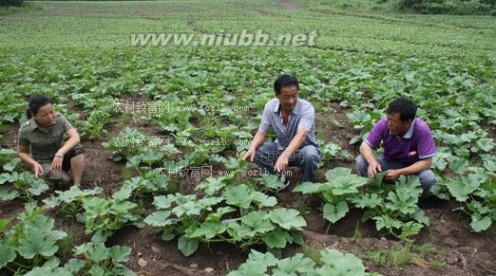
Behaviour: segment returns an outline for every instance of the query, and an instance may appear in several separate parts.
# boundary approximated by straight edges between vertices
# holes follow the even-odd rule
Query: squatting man
[[[284,185],[280,190],[286,188],[289,184],[289,180],[285,177],[283,172],[290,166],[296,166],[301,168],[303,172],[302,181],[314,182],[315,172],[320,162],[320,151],[315,134],[315,112],[312,104],[298,97],[299,85],[298,81],[295,77],[287,75],[282,75],[275,80],[274,84],[275,98],[271,99],[265,106],[259,128],[253,139],[248,151],[244,154],[243,159],[246,160],[255,161],[262,171],[277,175]],[[268,130],[273,130],[277,138],[274,143],[264,143]]]

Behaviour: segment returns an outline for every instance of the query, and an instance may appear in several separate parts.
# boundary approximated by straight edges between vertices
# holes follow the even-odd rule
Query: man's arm
[[[75,128],[71,128],[65,132],[67,134],[69,138],[64,144],[56,153],[52,162],[51,169],[54,170],[61,170],[62,168],[62,163],[64,155],[72,149],[78,144],[80,143],[80,137]]]
[[[428,158],[420,160],[407,167],[399,169],[393,170],[388,170],[387,173],[387,177],[385,177],[389,180],[396,181],[399,176],[402,175],[407,175],[418,174],[423,171],[431,168],[432,166],[433,158],[431,157],[432,158]]]
[[[376,159],[374,155],[372,147],[364,140],[361,144],[359,150],[361,156],[367,161],[368,165],[369,163],[367,173],[368,171],[368,177],[370,178],[374,177],[376,173],[381,172],[382,172],[382,169],[380,164]]]
[[[252,163],[254,160],[254,159],[257,148],[261,146],[265,140],[266,138],[266,132],[257,131],[257,132],[254,137],[250,146],[249,150],[244,154],[243,159],[243,160],[247,160],[248,158]]]
[[[308,130],[304,129],[301,129],[293,138],[288,146],[282,153],[278,159],[274,167],[276,171],[280,172],[284,170],[288,167],[289,162],[289,158],[299,149],[305,140],[308,134]]]

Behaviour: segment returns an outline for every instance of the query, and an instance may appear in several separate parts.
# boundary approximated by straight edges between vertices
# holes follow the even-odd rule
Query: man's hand
[[[382,169],[380,163],[376,161],[372,162],[371,162],[368,167],[368,176],[369,178],[373,178],[377,172],[382,172]]]
[[[391,169],[386,171],[386,175],[385,179],[390,181],[395,182],[401,174],[400,171],[401,170],[393,170]]]
[[[64,156],[56,154],[54,157],[54,158],[51,165],[51,170],[60,170],[62,169],[62,165],[63,157]]]
[[[254,160],[255,154],[255,150],[251,150],[251,149],[247,151],[243,156],[243,160],[248,160],[248,158],[250,162],[253,162]]]
[[[42,164],[41,166],[38,162],[35,162],[33,165],[33,169],[35,176],[35,178],[37,178],[42,175],[43,175],[44,171],[43,170]]]
[[[288,162],[288,158],[285,154],[281,154],[277,160],[275,165],[274,168],[275,171],[280,172],[284,171],[288,166],[289,160]]]

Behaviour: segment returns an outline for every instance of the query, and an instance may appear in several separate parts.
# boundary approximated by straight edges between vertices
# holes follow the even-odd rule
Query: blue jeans
[[[301,168],[303,172],[302,182],[308,181],[313,182],[315,178],[315,171],[317,170],[320,160],[320,153],[316,147],[311,145],[309,145],[301,148],[292,155],[289,159],[288,166],[296,166]],[[275,175],[274,167],[276,162],[280,155],[281,155],[282,151],[278,150],[276,143],[265,143],[257,149],[254,160],[261,169],[262,170]]]
[[[428,190],[437,183],[435,176],[432,170],[428,169],[421,172],[418,175],[421,185],[424,190]],[[379,157],[375,159],[381,164],[382,172],[391,169],[398,169],[403,168],[408,166],[398,162],[388,162]],[[356,164],[361,175],[361,176],[368,177],[368,163],[360,154],[356,159]]]

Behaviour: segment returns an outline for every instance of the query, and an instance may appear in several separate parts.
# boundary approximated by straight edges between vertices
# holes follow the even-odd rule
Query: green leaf
[[[477,141],[477,144],[483,151],[488,152],[492,151],[494,148],[495,147],[492,139],[488,138],[482,138]]]
[[[241,241],[245,239],[250,239],[254,237],[257,233],[257,231],[250,227],[246,225],[241,225],[235,222],[230,222],[228,225],[227,231],[232,238],[236,241]]]
[[[278,260],[269,252],[265,253],[261,253],[255,250],[251,250],[249,255],[249,259],[245,263],[241,264],[237,270],[231,272],[226,276],[246,276],[250,275],[257,276],[264,276],[269,274],[266,274],[268,266],[275,266]]]
[[[196,252],[199,246],[199,241],[196,239],[190,239],[184,236],[181,236],[178,241],[178,248],[182,253],[183,255],[187,257],[191,255],[195,252]]]
[[[25,238],[19,241],[19,246],[18,251],[20,255],[27,259],[31,259],[37,255],[41,255],[46,257],[50,257],[54,255],[57,251],[58,247],[55,240],[49,236],[41,229],[34,228],[30,228],[28,234]]]
[[[21,163],[21,162],[20,158],[14,158],[4,165],[3,166],[3,170],[8,172],[12,172],[17,166],[17,165]],[[1,182],[0,180],[0,184],[4,184]],[[1,178],[1,174],[0,176]]]
[[[74,258],[71,258],[64,266],[64,268],[71,272],[73,275],[77,275],[80,270],[85,266],[86,262],[86,261]]]
[[[162,234],[161,239],[162,237],[162,240],[166,241],[170,241],[175,238],[175,235],[172,229],[166,229]]]
[[[29,276],[35,276],[44,275],[48,274],[56,276],[72,276],[71,272],[64,268],[62,268],[58,267],[60,263],[60,261],[56,258],[52,258],[44,263],[41,267],[34,267],[31,271],[24,275]]]
[[[324,262],[323,266],[317,269],[318,275],[347,275],[360,276],[365,275],[365,268],[362,262],[359,258],[352,254],[342,253],[334,249],[326,249],[321,252],[322,260]]]
[[[406,194],[402,192],[398,191],[390,191],[386,199],[389,201],[385,205],[386,208],[393,211],[397,211],[403,214],[412,214],[416,212],[418,208],[417,203],[419,197],[410,196],[410,194]]]
[[[309,258],[303,256],[305,255],[299,253],[290,258],[287,258],[279,261],[276,268],[272,270],[275,275],[288,275],[293,274],[298,271],[300,274],[309,274],[313,271],[315,266],[315,262]]]
[[[376,228],[378,231],[384,228],[388,229],[389,230],[396,229],[400,229],[400,228],[402,225],[401,221],[396,220],[386,215],[383,215],[372,218],[376,221]]]
[[[154,226],[162,227],[173,224],[173,221],[169,220],[168,218],[170,217],[171,213],[170,211],[157,211],[147,216],[144,220],[144,222],[149,225]]]
[[[326,186],[324,184],[308,182],[305,182],[295,187],[292,191],[295,192],[299,192],[303,194],[311,194],[320,193],[322,188],[322,187]]]
[[[263,181],[261,181],[264,187],[265,187],[272,190],[276,190],[282,187],[283,183],[279,180],[277,176],[273,174],[268,174],[270,175],[263,175],[261,179]]]
[[[96,244],[92,244],[92,246],[84,253],[85,257],[97,263],[98,263],[109,258],[109,251],[105,246],[104,244],[100,243]]]
[[[187,237],[190,238],[200,238],[204,237],[206,239],[211,239],[216,236],[221,234],[226,231],[228,225],[220,222],[205,222],[195,229],[195,230],[192,234]]]
[[[279,229],[277,229],[273,231],[268,233],[262,237],[262,239],[268,247],[273,248],[285,248],[287,243],[287,240],[291,238],[290,237],[288,233]]]
[[[350,202],[354,203],[355,207],[364,209],[367,208],[374,208],[380,205],[382,201],[378,194],[374,193],[366,193],[362,194],[358,194],[355,196],[350,198]]]
[[[155,196],[154,198],[153,205],[158,209],[167,209],[171,208],[173,202],[174,203],[176,200],[176,196],[174,195],[169,195],[165,196]]]
[[[323,214],[324,218],[333,223],[337,222],[340,219],[344,217],[349,210],[348,206],[346,202],[347,201],[342,201],[335,205],[330,203],[326,203],[324,206]]]
[[[430,219],[423,210],[419,209],[411,216],[416,220],[416,221],[425,225],[430,225]]]
[[[306,226],[306,222],[297,210],[291,209],[281,208],[270,210],[269,215],[271,221],[277,224],[284,229],[288,230],[292,229],[296,229],[300,230]]]
[[[243,223],[249,226],[255,230],[259,233],[265,233],[270,231],[274,229],[275,227],[271,222],[269,219],[269,215],[267,212],[263,211],[254,211],[244,215],[241,219],[242,223]]]
[[[10,190],[10,188],[6,186],[0,186],[0,201],[9,201],[14,199],[18,197],[19,195],[19,193],[15,190]]]
[[[252,192],[253,192],[247,185],[243,184],[235,186],[227,186],[223,193],[223,197],[227,200],[226,201],[227,204],[236,206],[240,208],[249,208],[250,205],[252,201]]]
[[[75,254],[78,255],[85,254],[93,245],[92,243],[88,242],[87,242],[75,247],[74,250]]]
[[[220,221],[224,215],[236,211],[236,209],[232,207],[228,206],[224,207],[221,207],[217,209],[215,213],[211,213],[206,217],[205,221]]]
[[[198,184],[195,190],[204,190],[205,192],[208,196],[212,196],[220,190],[224,188],[227,184],[224,180],[227,178],[225,177],[218,178],[208,177],[207,179]]]
[[[131,248],[126,246],[113,246],[108,250],[109,252],[110,257],[112,258],[114,262],[127,262],[129,258],[129,256],[131,252]]]
[[[254,191],[252,194],[252,199],[258,206],[263,207],[272,207],[276,205],[277,205],[277,198],[276,198],[272,196],[268,196],[262,192]]]
[[[399,237],[401,240],[409,242],[410,241],[409,238],[410,236],[417,235],[423,227],[423,225],[416,222],[411,221],[404,223],[401,227],[401,233],[399,236]]]
[[[0,240],[0,268],[1,268],[5,267],[8,263],[12,262],[16,257],[17,256],[16,252],[15,247],[11,246],[8,242],[4,240]]]
[[[12,177],[10,173],[4,173],[0,174],[0,184],[4,184],[7,183],[12,182]]]
[[[480,176],[472,174],[467,177],[457,178],[453,178],[449,179],[445,185],[448,189],[450,193],[457,201],[462,202],[466,201],[471,193],[472,193],[479,187],[483,180]]]
[[[471,227],[474,231],[479,232],[486,230],[491,226],[492,222],[491,218],[488,216],[481,217],[481,216],[477,214],[473,214],[475,215],[472,215],[472,220],[470,224]]]
[[[88,271],[90,275],[105,275],[105,269],[99,265],[97,264],[93,264],[89,270],[90,271]]]
[[[47,191],[50,189],[48,185],[41,179],[38,179],[32,183],[30,188],[28,189],[29,193],[34,194],[32,195],[38,196]]]

